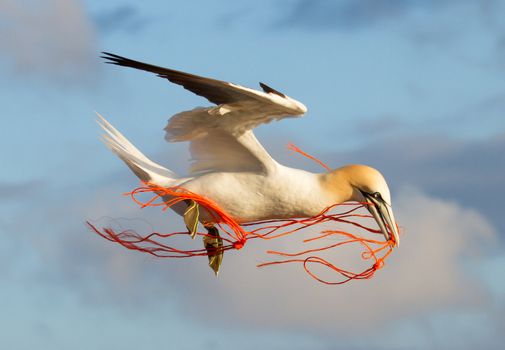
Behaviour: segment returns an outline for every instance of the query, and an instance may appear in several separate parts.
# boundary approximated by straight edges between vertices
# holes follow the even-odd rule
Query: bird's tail
[[[102,139],[106,146],[114,152],[133,172],[141,181],[150,182],[162,186],[169,186],[173,185],[178,177],[175,173],[164,167],[150,160],[143,154],[106,120],[101,115],[97,113],[99,118],[97,121],[103,130]]]

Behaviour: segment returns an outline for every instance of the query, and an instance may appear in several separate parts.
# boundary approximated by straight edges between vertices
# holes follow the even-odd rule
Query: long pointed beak
[[[396,223],[392,209],[389,205],[382,200],[367,196],[368,200],[374,204],[372,205],[368,205],[367,207],[370,213],[371,213],[378,224],[386,240],[390,240],[391,236],[392,236],[396,246],[399,246],[399,235]]]

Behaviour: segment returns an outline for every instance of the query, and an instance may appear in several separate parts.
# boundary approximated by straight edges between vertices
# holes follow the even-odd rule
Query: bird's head
[[[363,165],[347,165],[324,175],[324,182],[334,194],[337,202],[354,201],[371,203],[366,207],[376,221],[385,237],[387,241],[392,237],[396,245],[399,246],[399,235],[393,212],[391,205],[391,198],[388,186],[382,174],[377,170],[371,167]]]

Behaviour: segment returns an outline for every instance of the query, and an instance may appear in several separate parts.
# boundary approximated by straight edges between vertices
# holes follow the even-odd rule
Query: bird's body
[[[252,129],[261,124],[289,117],[297,117],[306,113],[306,107],[299,102],[261,83],[262,91],[255,90],[229,83],[151,65],[106,53],[108,63],[150,71],[199,95],[203,96],[217,105],[209,108],[198,108],[173,115],[165,129],[167,142],[189,141],[192,160],[189,176],[181,177],[148,159],[103,117],[100,122],[105,132],[105,142],[130,168],[141,180],[165,187],[181,187],[213,201],[239,223],[253,222],[262,220],[310,217],[319,213],[329,206],[351,200],[374,203],[369,208],[387,239],[392,235],[398,243],[397,229],[392,212],[389,190],[383,177],[377,170],[363,165],[348,165],[323,174],[318,174],[283,166],[273,159],[254,136]],[[212,216],[202,211],[199,220],[207,224],[212,221]],[[187,206],[180,204],[172,208],[181,215],[185,215]]]
[[[237,222],[241,223],[272,219],[282,219],[298,217],[311,217],[335,203],[333,199],[324,189],[320,179],[322,175],[283,166],[279,164],[275,169],[266,173],[242,172],[219,172],[206,174],[190,179],[180,185],[184,188],[208,198],[210,198],[234,218]]]

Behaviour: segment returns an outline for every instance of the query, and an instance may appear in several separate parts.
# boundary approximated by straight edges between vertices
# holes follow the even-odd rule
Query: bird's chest
[[[265,176],[248,173],[231,173],[209,174],[189,184],[187,188],[214,201],[239,222],[247,222],[270,219],[278,219],[313,216],[317,214],[327,206],[331,204],[319,184],[314,174],[303,172],[296,174],[287,174],[281,173]]]

